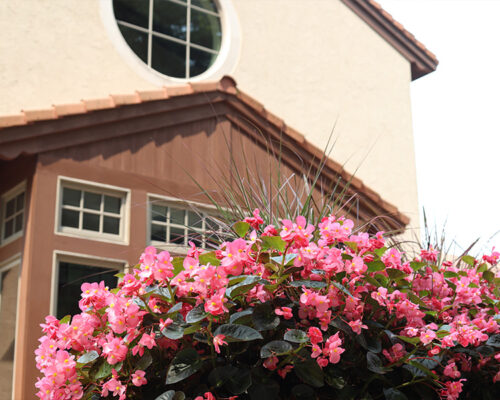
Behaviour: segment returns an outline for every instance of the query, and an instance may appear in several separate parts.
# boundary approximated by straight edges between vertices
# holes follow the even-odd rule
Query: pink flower
[[[219,346],[223,345],[227,345],[227,343],[228,342],[224,341],[225,337],[225,335],[221,334],[217,334],[213,339],[213,343],[215,348],[215,352],[220,353],[220,348]]]
[[[368,326],[361,323],[363,322],[359,319],[356,320],[347,322],[353,331],[354,332],[358,334],[360,334],[362,329],[368,329]]]
[[[136,370],[135,373],[132,374],[132,383],[136,386],[141,386],[146,384],[147,382],[147,380],[143,377],[145,376],[145,372],[141,370]]]
[[[276,314],[279,315],[283,316],[285,319],[289,319],[293,318],[293,316],[292,309],[288,307],[283,307],[279,308],[276,308],[275,311]]]
[[[403,346],[399,343],[398,343],[394,345],[388,350],[384,349],[382,353],[387,358],[390,363],[394,363],[396,362],[403,357],[406,353],[406,352]]]
[[[461,379],[458,381],[453,381],[445,382],[446,388],[441,390],[441,396],[447,400],[454,400],[458,399],[459,396],[462,391],[463,385],[461,382],[466,380],[465,379]]]
[[[421,342],[425,345],[426,345],[432,342],[436,337],[436,333],[433,331],[429,329],[426,330],[421,332],[420,337]]]
[[[119,396],[119,399],[122,400],[126,398],[125,391],[126,393],[126,386],[122,384],[119,380],[113,377],[113,378],[104,383],[102,387],[102,391],[101,393],[103,397],[107,397],[110,391],[111,393],[112,391],[113,396]]]
[[[320,330],[316,327],[310,327],[307,334],[309,337],[312,344],[316,344],[322,342],[323,340],[323,336],[321,330]]]
[[[220,315],[229,310],[223,304],[228,300],[224,297],[225,293],[225,289],[223,288],[205,302],[204,307],[205,311],[213,315]]]
[[[453,362],[450,360],[447,365],[444,369],[443,374],[451,378],[456,379],[460,377],[461,375],[456,366],[455,362]]]
[[[109,334],[106,339],[107,339],[103,346],[103,353],[107,358],[107,362],[111,365],[117,364],[125,359],[128,349],[127,345],[123,341],[122,339],[113,337],[112,334]]]
[[[244,222],[246,222],[251,225],[252,228],[256,230],[258,230],[260,225],[263,224],[264,221],[263,220],[260,216],[260,211],[259,209],[255,209],[253,212],[253,217],[246,217],[244,220]]]
[[[324,347],[323,352],[325,356],[329,356],[330,363],[337,364],[340,360],[340,355],[346,350],[340,347],[342,341],[339,337],[339,331],[334,335],[329,337],[326,342]]]
[[[285,379],[286,375],[293,369],[293,365],[287,365],[281,369],[280,368],[277,372],[279,376],[283,379]]]
[[[264,367],[270,370],[272,370],[276,369],[279,359],[275,356],[271,356],[264,361],[263,364]]]
[[[385,306],[387,298],[387,289],[383,287],[379,287],[376,292],[372,292],[371,295],[372,298],[378,302],[381,306]]]

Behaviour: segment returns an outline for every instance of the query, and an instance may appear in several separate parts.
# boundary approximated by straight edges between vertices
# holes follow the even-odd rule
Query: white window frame
[[[221,45],[214,63],[203,73],[193,78],[176,78],[165,75],[155,70],[142,61],[128,45],[120,32],[114,13],[113,6],[113,0],[100,0],[100,11],[102,23],[106,30],[117,51],[134,71],[148,81],[156,85],[173,84],[221,79],[225,75],[231,75],[234,71],[239,61],[241,48],[241,29],[238,16],[235,8],[231,0],[215,0],[220,19],[222,36]]]
[[[2,273],[19,265],[19,270],[17,292],[16,317],[15,330],[15,334],[16,342],[19,336],[18,334],[19,324],[19,312],[21,283],[21,279],[22,259],[21,253],[18,253],[13,256],[2,262],[0,262],[0,288],[1,290],[1,285]],[[17,342],[14,349],[14,357],[12,379],[12,395],[11,399],[14,400],[16,392],[15,382],[16,380],[16,352]],[[2,295],[0,290],[0,307],[1,305],[1,297]]]
[[[58,176],[57,190],[55,234],[98,241],[125,245],[129,245],[130,198],[130,189],[89,181],[62,176]],[[119,235],[98,232],[77,228],[62,226],[63,194],[63,188],[67,188],[96,193],[103,195],[108,195],[121,198],[120,223],[120,231]],[[80,207],[68,206],[63,208],[72,209],[80,213],[80,220],[85,209],[84,209],[81,203]],[[93,210],[89,211],[100,216],[100,224],[102,224],[102,216],[107,215],[103,210],[101,205],[101,210],[97,212]],[[109,216],[115,217],[118,215],[110,213]]]
[[[181,254],[185,254],[189,248],[189,245],[184,245],[172,244],[164,242],[151,240],[151,226],[153,222],[151,212],[151,204],[156,204],[161,206],[172,207],[189,211],[200,212],[216,217],[217,209],[215,206],[197,202],[184,200],[172,197],[148,193],[147,196],[147,225],[146,234],[147,232],[146,242],[150,245],[162,250],[166,250],[173,253]],[[165,225],[167,228],[166,234],[168,238],[169,236],[168,226],[172,225],[168,221],[164,223],[155,221],[154,223],[160,225]],[[193,230],[199,231],[203,234],[206,228],[190,228]],[[189,229],[187,225],[184,226],[173,224],[174,227],[178,227],[184,229]],[[205,249],[210,250],[210,248]]]
[[[58,286],[59,282],[59,262],[65,262],[90,266],[94,267],[98,267],[116,269],[117,273],[122,272],[126,274],[129,268],[127,261],[122,259],[106,258],[85,254],[56,250],[53,253],[52,278],[51,287],[50,314],[55,316],[57,312]],[[120,277],[117,281],[120,282]]]
[[[26,181],[22,182],[6,192],[1,196],[0,201],[0,246],[3,246],[23,236],[24,232],[25,225],[26,219]],[[6,210],[6,203],[19,195],[24,192],[24,202],[23,207],[21,212],[14,212],[13,217],[15,222],[15,218],[18,214],[22,213],[23,217],[23,221],[21,230],[15,233],[7,238],[4,238],[5,230],[5,224],[6,220],[5,216]]]

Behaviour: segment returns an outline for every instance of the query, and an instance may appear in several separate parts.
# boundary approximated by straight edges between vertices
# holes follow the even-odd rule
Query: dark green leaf
[[[263,346],[260,351],[260,358],[267,358],[273,356],[278,356],[283,355],[288,353],[292,350],[292,346],[289,342],[279,340],[275,340],[268,343]]]
[[[486,343],[488,345],[496,348],[500,348],[500,334],[496,334],[489,337],[489,338]]]
[[[357,243],[355,242],[344,242],[344,244],[350,248],[352,250],[357,253],[358,249]]]
[[[418,337],[413,337],[401,336],[399,335],[396,337],[406,342],[414,345],[419,343],[420,342],[420,338]]]
[[[282,264],[286,266],[290,264],[296,258],[298,254],[297,253],[293,253],[291,254],[286,254],[284,258],[283,257],[282,255],[273,257],[270,259],[279,265],[283,265]]]
[[[274,310],[268,302],[264,304],[260,304],[255,307],[252,315],[252,319],[255,328],[259,331],[274,329],[278,326],[280,322],[280,318],[275,314]]]
[[[367,263],[367,272],[374,272],[383,270],[386,268],[384,263],[382,261],[378,260],[374,261]]]
[[[221,334],[225,335],[225,340],[229,342],[234,341],[250,341],[264,338],[259,332],[252,328],[244,325],[232,324],[225,324],[218,327],[214,333],[215,336]]]
[[[211,251],[213,252],[207,252],[200,255],[199,256],[199,263],[202,265],[207,265],[209,264],[213,266],[219,266],[220,264],[220,260],[216,257],[215,252]]]
[[[284,339],[291,342],[296,343],[303,343],[308,341],[309,340],[307,335],[306,332],[296,329],[291,329],[284,333]]]
[[[253,308],[251,308],[235,313],[230,316],[230,324],[237,323],[235,322],[239,321],[243,322],[243,320],[249,322],[251,321],[251,315],[253,312]]]
[[[490,283],[493,283],[495,276],[493,272],[489,270],[485,271],[484,270],[482,277],[483,275],[483,279],[484,279]]]
[[[369,370],[378,374],[384,374],[388,371],[387,369],[383,367],[382,362],[378,356],[374,353],[370,352],[367,352],[367,357],[366,355],[367,363],[367,367]]]
[[[186,322],[192,324],[198,322],[202,320],[208,315],[204,310],[204,305],[200,304],[188,312],[186,316]]]
[[[99,354],[94,350],[93,350],[84,354],[78,358],[77,362],[81,364],[86,364],[95,360],[99,357]]]
[[[416,272],[423,268],[423,267],[427,265],[427,263],[423,262],[411,261],[410,263],[410,267]]]
[[[348,289],[347,289],[341,284],[337,282],[330,282],[340,290],[349,296],[354,299],[354,298],[351,293],[350,293]]]
[[[461,276],[458,273],[450,271],[446,271],[442,273],[445,278],[458,278]]]
[[[334,388],[339,390],[343,389],[346,384],[345,380],[339,373],[335,373],[334,369],[328,368],[325,371],[325,382],[330,386]]]
[[[166,383],[167,385],[179,382],[187,378],[197,372],[201,368],[203,363],[198,354],[193,348],[185,348],[178,353],[173,360],[167,372]]]
[[[396,280],[407,277],[408,275],[402,271],[398,269],[391,268],[387,268],[386,271],[388,275],[391,280]]]
[[[183,400],[185,399],[185,395],[184,393],[179,391],[169,390],[156,398],[155,400]]]
[[[282,252],[285,250],[286,241],[285,243],[280,236],[264,236],[263,238],[262,236],[263,248],[265,249],[269,249],[276,250]]]
[[[152,364],[153,360],[151,353],[147,350],[146,350],[142,357],[139,359],[137,363],[135,363],[135,368],[144,371]]]
[[[237,296],[247,292],[253,288],[260,280],[261,278],[258,276],[247,276],[244,280],[226,289],[226,296],[233,298]]]
[[[255,382],[253,379],[253,384],[249,387],[248,392],[250,400],[275,400],[279,399],[280,385],[276,381],[267,379],[265,382]]]
[[[296,280],[298,281],[294,281],[290,282],[290,285],[294,287],[300,287],[304,286],[307,288],[312,288],[317,289],[326,287],[327,285],[326,283],[322,281],[302,280]]]
[[[421,363],[416,361],[410,360],[407,365],[403,367],[408,370],[412,373],[412,375],[417,377],[419,376],[423,377],[424,376],[428,376],[434,379],[438,377],[425,366]]]
[[[408,400],[408,399],[405,394],[398,390],[394,388],[387,388],[389,389],[384,388],[383,390],[385,398],[388,400]]]
[[[317,398],[314,389],[307,385],[303,384],[299,384],[299,385],[294,386],[291,391],[291,393],[294,399],[299,400],[314,400]]]
[[[95,375],[95,379],[100,379],[108,377],[110,374],[111,376],[112,369],[115,368],[115,367],[109,364],[105,361],[102,363],[101,363]]]
[[[183,305],[183,303],[182,302],[178,302],[167,311],[167,316],[170,316],[178,312],[182,309]]]
[[[234,223],[233,228],[234,232],[240,237],[243,238],[245,237],[250,228],[250,224],[246,222],[242,221],[241,221]]]
[[[354,333],[349,325],[338,317],[336,317],[336,318],[331,321],[330,321],[329,325],[333,326],[338,329],[349,335],[353,335]]]
[[[310,359],[305,361],[299,361],[294,364],[294,372],[301,380],[310,385],[317,388],[324,386],[324,373],[315,360]]]
[[[244,393],[250,387],[252,383],[252,379],[250,369],[245,368],[245,369],[240,368],[236,368],[236,373],[229,378],[226,382],[224,386],[234,395],[238,395]]]
[[[166,337],[170,339],[175,340],[182,338],[184,335],[184,325],[178,322],[174,322],[160,332]]]

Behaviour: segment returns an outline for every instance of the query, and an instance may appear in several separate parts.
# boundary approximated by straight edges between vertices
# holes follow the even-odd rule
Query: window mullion
[[[82,189],[80,196],[80,200],[79,217],[79,228],[77,229],[82,230],[83,228],[83,215],[84,209],[83,204],[84,192]]]
[[[190,79],[190,35],[191,27],[190,29],[191,21],[191,0],[187,0],[187,4],[186,31],[186,40],[187,44],[186,45],[186,79]]]
[[[103,229],[104,211],[104,194],[101,194],[101,198],[99,216],[99,233],[103,233]]]
[[[149,8],[148,29],[148,39],[147,60],[147,64],[150,68],[151,67],[152,57],[152,32],[153,28],[152,24],[153,18],[153,6],[154,8],[153,1],[155,0],[150,0],[149,4]]]

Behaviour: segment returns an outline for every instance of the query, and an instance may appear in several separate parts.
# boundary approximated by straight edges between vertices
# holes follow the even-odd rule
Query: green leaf
[[[184,325],[179,322],[173,322],[167,327],[162,330],[161,333],[166,337],[173,340],[177,340],[183,337],[184,335]]]
[[[293,349],[291,344],[285,341],[277,340],[266,343],[261,349],[260,352],[260,358],[267,358],[273,356],[278,356],[283,355],[289,353]]]
[[[155,398],[157,399],[154,400],[183,400],[185,399],[185,395],[183,392],[179,391],[170,390]]]
[[[243,221],[239,221],[234,224],[232,228],[233,228],[234,231],[239,237],[244,238],[251,227],[249,223]]]
[[[263,339],[262,335],[256,330],[250,327],[244,325],[232,324],[225,324],[218,327],[214,333],[214,336],[221,334],[225,336],[225,340],[229,342],[236,341],[250,341],[259,339]]]
[[[324,386],[324,375],[323,371],[319,366],[315,360],[310,359],[305,361],[298,361],[294,364],[294,368],[293,370],[298,377],[305,383],[317,388]]]
[[[416,272],[423,268],[423,267],[427,265],[427,264],[428,263],[424,262],[411,261],[410,263],[410,267]]]
[[[120,279],[121,279],[126,275],[122,272],[115,274],[114,276]]]
[[[487,270],[488,269],[488,265],[485,263],[483,263],[479,265],[477,269],[477,273],[481,273]]]
[[[418,305],[423,308],[428,309],[428,305],[419,297],[413,293],[412,292],[408,292],[407,295],[408,299],[413,303]]]
[[[486,345],[488,345],[496,348],[500,348],[500,334],[497,334],[490,336],[486,343]]]
[[[294,386],[291,391],[291,393],[294,399],[299,400],[316,400],[316,394],[314,390],[314,389],[307,385],[303,384],[299,384],[299,385]]]
[[[352,329],[347,323],[343,321],[338,317],[336,317],[330,321],[329,325],[333,326],[338,329],[349,335],[353,335],[354,333],[352,330]]]
[[[322,281],[302,280],[296,280],[298,281],[294,281],[290,282],[290,285],[294,287],[300,287],[304,286],[307,288],[312,288],[317,289],[327,287],[326,283]]]
[[[251,321],[251,315],[253,312],[253,308],[250,308],[245,310],[235,313],[230,316],[230,324],[236,323],[237,321],[241,321],[242,324],[244,321],[249,322]]]
[[[362,333],[355,336],[355,340],[364,348],[369,351],[375,353],[380,353],[382,350],[382,346],[381,341],[379,337],[374,337],[368,336],[364,333]]]
[[[190,324],[192,324],[200,321],[204,319],[208,315],[204,310],[204,305],[200,304],[189,311],[186,316],[186,322]]]
[[[167,316],[171,316],[174,314],[178,313],[182,308],[183,304],[182,302],[178,302],[168,310],[166,314]]]
[[[408,276],[407,274],[400,270],[392,268],[387,268],[386,271],[388,275],[391,280],[396,280],[404,278]]]
[[[376,249],[375,248],[374,253],[380,257],[382,257],[385,253],[387,251],[387,247],[381,247],[383,248]]]
[[[379,260],[375,260],[377,261],[374,261],[367,263],[367,272],[374,272],[383,270],[387,267],[385,265],[382,261]]]
[[[178,353],[173,360],[167,371],[166,384],[171,384],[179,382],[187,378],[197,372],[201,368],[203,363],[198,354],[193,348],[185,348]]]
[[[387,288],[389,281],[389,279],[385,276],[381,274],[375,274],[374,277],[379,283],[379,287],[380,286]]]
[[[93,350],[84,354],[78,358],[77,363],[82,364],[86,364],[95,360],[99,357],[99,354],[94,350]]]
[[[398,390],[394,388],[390,388],[388,389],[384,388],[383,390],[385,398],[388,400],[408,400],[408,399],[405,394]]]
[[[411,360],[403,367],[408,370],[412,373],[412,375],[416,377],[421,376],[421,377],[426,376],[428,376],[432,378],[432,379],[436,379],[437,377],[438,376],[431,371],[425,366],[418,362]]]
[[[274,329],[278,326],[280,322],[280,318],[278,317],[269,303],[264,303],[256,306],[252,315],[252,320],[255,328],[259,331]]]
[[[442,273],[445,278],[458,278],[461,276],[457,273],[452,271],[446,271]]]
[[[184,261],[184,257],[174,257],[172,261],[173,268],[173,272],[174,276],[178,275],[180,272],[184,270],[183,261]]]
[[[397,335],[397,337],[405,342],[415,345],[419,343],[420,342],[420,338],[418,337],[409,337],[405,336]]]
[[[284,339],[291,342],[296,343],[304,343],[308,341],[309,339],[307,335],[304,331],[296,329],[291,329],[287,331],[286,331],[284,335]]]
[[[366,358],[367,360],[367,369],[378,374],[384,374],[389,371],[388,370],[388,369],[383,367],[382,361],[380,359],[375,353],[371,352],[367,352]]]
[[[485,271],[484,271],[482,275],[483,279],[484,279],[490,283],[493,283],[495,276],[493,272],[489,270]]]
[[[331,368],[327,368],[325,371],[325,382],[330,386],[336,389],[340,390],[344,388],[346,384],[346,383],[345,379],[341,376],[338,375],[342,374],[338,371],[336,371]]]
[[[213,266],[219,266],[220,264],[220,260],[216,257],[215,252],[211,251],[213,252],[208,252],[204,253],[199,256],[199,263],[202,265],[207,265],[209,264]]]
[[[116,368],[105,361],[99,366],[95,375],[95,379],[102,379],[107,377],[111,374],[113,368]]]
[[[358,247],[356,242],[345,242],[343,243],[356,253],[358,252]]]
[[[349,296],[354,299],[354,298],[347,288],[346,288],[341,284],[337,282],[331,282],[331,284],[332,284],[338,288],[340,290]]]
[[[60,324],[70,324],[71,319],[71,315],[67,315],[65,316],[60,320]]]
[[[471,256],[467,255],[463,255],[465,256],[462,256],[461,260],[467,264],[471,266],[474,266],[475,264],[475,258]]]
[[[217,387],[223,386],[233,394],[236,395],[243,393],[249,388],[252,383],[251,373],[249,369],[238,368],[232,365],[224,365],[213,369],[208,376],[208,381],[212,386]]]
[[[146,350],[141,358],[134,364],[135,369],[143,370],[144,371],[152,364],[153,360],[151,353],[147,350]]]
[[[286,242],[282,240],[283,239],[279,236],[266,236],[262,237],[263,248],[264,250],[269,249],[276,250],[282,252],[285,250]]]
[[[245,293],[252,289],[261,279],[259,276],[246,276],[244,280],[226,289],[226,296],[232,298]]]
[[[294,253],[290,254],[286,254],[283,260],[283,256],[279,256],[271,257],[271,260],[280,265],[283,263],[283,265],[287,266],[296,258],[298,254],[297,253]]]

